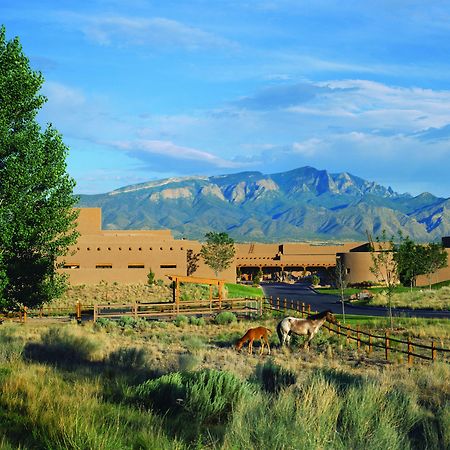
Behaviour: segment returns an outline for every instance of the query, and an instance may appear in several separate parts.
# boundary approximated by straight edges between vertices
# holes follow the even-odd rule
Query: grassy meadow
[[[401,354],[386,362],[381,351],[368,356],[364,349],[358,352],[353,343],[347,344],[345,339],[322,330],[313,340],[311,350],[303,350],[301,338],[289,349],[279,347],[275,329],[280,316],[270,314],[256,321],[237,319],[233,314],[223,314],[213,319],[179,317],[169,322],[135,320],[129,317],[114,321],[103,319],[96,323],[51,323],[44,319],[33,319],[24,324],[5,322],[0,328],[0,448],[5,449],[286,449],[445,449],[450,447],[450,365],[444,362],[407,364]],[[233,344],[247,329],[261,324],[271,329],[272,355],[258,355],[259,345],[255,342],[253,355],[247,354],[247,345],[238,353]],[[432,322],[404,320],[395,330],[400,334],[410,330],[426,342],[437,332]],[[381,333],[384,323],[362,318],[361,323]],[[435,322],[445,336],[443,343],[449,346],[450,326],[444,322]]]

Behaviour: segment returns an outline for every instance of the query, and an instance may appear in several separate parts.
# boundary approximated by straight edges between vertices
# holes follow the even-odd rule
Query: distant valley
[[[197,176],[165,179],[127,186],[105,194],[80,196],[79,207],[102,207],[103,229],[171,229],[177,238],[202,239],[208,231],[225,231],[237,241],[252,241],[263,242],[320,240],[324,241],[367,240],[367,231],[376,237],[384,228],[390,236],[400,231],[417,241],[431,241],[450,234],[450,199],[440,198],[426,192],[417,196],[397,193],[391,189],[347,173],[334,174],[311,167],[302,167],[291,171],[267,175],[257,172],[247,172],[218,176]]]

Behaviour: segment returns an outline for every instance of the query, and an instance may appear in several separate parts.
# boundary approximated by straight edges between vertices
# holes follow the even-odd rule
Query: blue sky
[[[450,0],[431,1],[226,0],[155,1],[135,0],[48,1],[1,0],[0,22],[6,26],[8,39],[18,35],[33,68],[42,72],[46,81],[42,90],[49,100],[38,116],[43,125],[49,121],[62,133],[70,151],[67,169],[77,182],[76,193],[100,193],[134,183],[175,176],[223,174],[251,170],[274,173],[308,165],[334,173],[344,171],[414,195],[427,191],[450,198]]]

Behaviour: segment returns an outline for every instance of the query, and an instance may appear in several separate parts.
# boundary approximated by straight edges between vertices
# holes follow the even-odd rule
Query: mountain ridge
[[[104,194],[80,195],[79,207],[101,207],[103,214],[103,228],[108,229],[151,229],[170,228],[176,237],[202,239],[208,231],[226,231],[237,241],[257,241],[264,242],[314,240],[365,240],[367,231],[376,236],[384,229],[392,235],[400,231],[418,241],[432,241],[450,233],[450,199],[437,197],[428,192],[415,196],[405,193],[397,193],[393,189],[345,172],[333,173],[306,166],[283,172],[269,174],[253,171],[222,175],[174,177],[126,186]]]

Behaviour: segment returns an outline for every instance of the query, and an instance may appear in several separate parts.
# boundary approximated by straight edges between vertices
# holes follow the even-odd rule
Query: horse
[[[252,355],[253,343],[254,340],[260,340],[261,344],[260,354],[264,353],[263,352],[264,346],[264,341],[266,343],[268,350],[268,354],[270,354],[270,347],[268,338],[268,334],[271,334],[271,330],[261,326],[259,327],[250,329],[245,333],[243,337],[239,339],[235,346],[236,350],[240,350],[245,343],[249,340],[248,352]]]
[[[311,315],[306,318],[301,318],[287,317],[280,321],[277,326],[277,332],[282,347],[285,343],[289,346],[292,333],[299,335],[307,335],[308,337],[307,341],[304,346],[306,349],[306,346],[310,347],[310,343],[312,339],[326,320],[332,323],[337,323],[336,319],[330,310],[326,310],[315,315]]]

